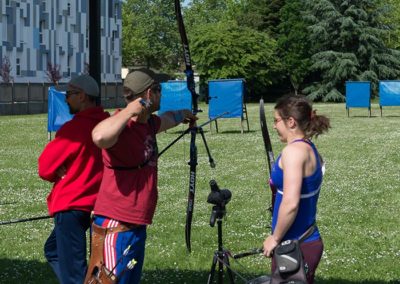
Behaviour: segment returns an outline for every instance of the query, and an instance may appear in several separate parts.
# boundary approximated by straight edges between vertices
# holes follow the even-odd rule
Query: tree
[[[13,78],[10,74],[12,69],[9,57],[5,56],[2,59],[2,61],[0,71],[0,77],[1,77],[3,82],[7,84],[13,82]]]
[[[263,27],[275,40],[278,36],[278,29],[280,22],[281,24],[280,12],[281,8],[285,5],[286,0],[269,0],[267,6],[265,13],[264,23]],[[301,10],[297,11],[300,12]]]
[[[184,13],[184,17],[185,25],[189,34],[193,30],[194,30],[196,26],[200,26],[206,24],[213,23],[217,23],[221,21],[227,20],[228,15],[227,11],[229,5],[232,0],[193,0],[189,8],[185,8],[183,11]]]
[[[306,0],[307,6],[307,17],[310,21],[310,38],[313,43],[312,70],[319,73],[320,79],[303,90],[312,100],[321,99],[325,101],[344,101],[344,89],[345,81],[352,80],[372,81],[375,90],[378,80],[393,79],[400,75],[400,55],[398,51],[385,47],[385,40],[388,30],[388,26],[383,24],[382,19],[387,15],[378,0],[349,0],[345,1],[339,0]]]
[[[122,41],[123,65],[127,66],[142,65],[166,71],[170,71],[175,69],[179,59],[180,45],[173,1],[153,0],[128,0],[123,2],[122,11],[123,30],[122,31]]]
[[[400,49],[400,1],[396,0],[388,0],[386,1],[382,1],[383,8],[387,10],[387,15],[383,20],[385,24],[387,24],[390,29],[388,33],[388,36],[386,40],[388,47],[396,49]]]
[[[49,81],[56,85],[58,85],[59,80],[63,77],[62,76],[60,72],[60,65],[58,64],[53,64],[50,62],[48,62],[47,65],[47,69],[46,74],[48,78]]]
[[[242,27],[231,21],[207,24],[197,27],[192,37],[192,56],[195,63],[197,72],[206,80],[225,78],[245,78],[248,84],[252,89],[252,95],[260,95],[266,86],[270,85],[274,79],[274,74],[278,69],[278,63],[275,58],[276,42],[265,33],[254,30],[247,27]]]
[[[185,13],[185,17],[189,26],[193,27],[208,23],[217,23],[221,21],[236,21],[240,25],[255,29],[261,31],[265,28],[265,16],[267,12],[267,4],[268,0],[194,0],[189,9],[186,9]]]
[[[278,53],[283,65],[283,71],[282,69],[283,76],[288,76],[296,95],[305,78],[310,72],[311,65],[310,52],[311,44],[308,37],[307,24],[304,19],[303,15],[298,11],[301,11],[303,7],[303,0],[292,0],[287,2],[280,10],[279,14],[281,23],[278,26]]]

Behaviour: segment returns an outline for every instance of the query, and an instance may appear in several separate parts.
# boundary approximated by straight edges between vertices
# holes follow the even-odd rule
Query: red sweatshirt
[[[110,116],[102,107],[94,107],[75,114],[74,118],[63,125],[57,132],[54,140],[47,145],[38,159],[38,171],[41,178],[50,182],[54,182],[54,186],[47,199],[49,214],[53,215],[58,212],[69,210],[80,210],[90,212],[93,208],[102,177],[103,171],[103,167],[101,150],[92,141],[91,133],[94,127],[102,120]],[[66,167],[66,175],[62,178],[57,177],[56,170],[62,166]]]

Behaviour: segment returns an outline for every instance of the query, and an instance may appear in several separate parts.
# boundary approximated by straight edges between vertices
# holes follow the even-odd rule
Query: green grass
[[[367,117],[367,109],[351,109],[348,119],[344,104],[316,104],[317,113],[327,114],[331,119],[332,130],[315,141],[327,164],[327,169],[319,203],[318,222],[325,244],[325,251],[317,273],[316,283],[400,283],[400,228],[399,213],[400,199],[399,142],[400,108],[384,108],[384,116],[380,118],[379,107],[373,103],[372,117]],[[215,169],[210,168],[203,143],[198,135],[198,160],[195,210],[192,229],[192,254],[186,253],[184,232],[188,185],[189,136],[177,143],[160,158],[159,169],[159,202],[153,225],[149,227],[144,270],[142,283],[206,283],[214,252],[217,247],[217,228],[208,226],[212,206],[205,201],[210,190],[208,183],[214,177],[221,188],[229,188],[232,192],[232,199],[227,206],[226,218],[223,222],[223,245],[233,253],[239,253],[260,246],[269,230],[270,217],[266,210],[271,199],[267,185],[267,169],[264,147],[259,125],[258,105],[250,103],[247,107],[249,115],[250,132],[241,134],[239,119],[219,119],[219,134],[210,131],[208,125],[204,128],[209,147],[217,165]],[[51,186],[37,177],[37,158],[47,142],[47,115],[31,115],[27,116],[0,116],[0,220],[5,220],[46,215],[46,198]],[[0,283],[58,283],[43,256],[43,245],[52,228],[52,220],[43,220],[0,227]],[[270,266],[269,261],[261,256],[251,256],[232,263],[233,268],[248,278],[252,278],[269,273]],[[163,149],[183,128],[159,135],[159,148]],[[282,149],[275,132],[270,128],[275,154]],[[270,126],[273,105],[267,104],[267,120]],[[207,120],[206,113],[200,113],[200,123]]]

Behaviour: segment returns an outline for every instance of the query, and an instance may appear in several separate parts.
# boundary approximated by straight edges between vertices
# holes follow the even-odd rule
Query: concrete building
[[[67,82],[72,76],[87,72],[89,57],[89,17],[88,12],[89,0],[0,0],[0,39],[1,43],[0,54],[0,64],[3,58],[9,58],[11,65],[11,73],[14,83],[48,83],[49,79],[46,73],[49,63],[53,66],[59,65],[62,78],[59,82]],[[121,82],[122,49],[121,42],[122,28],[121,9],[123,0],[101,0],[101,5],[101,55],[101,82],[116,83]]]

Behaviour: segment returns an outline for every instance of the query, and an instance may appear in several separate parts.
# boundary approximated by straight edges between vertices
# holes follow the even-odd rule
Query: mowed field
[[[348,118],[344,104],[325,104],[319,103],[314,105],[318,114],[324,114],[331,118],[332,130],[314,140],[326,163],[326,172],[319,202],[318,223],[326,247],[317,274],[316,283],[400,283],[400,108],[384,108],[382,118],[377,104],[373,104],[371,118],[366,109],[352,109]],[[250,132],[240,133],[240,118],[218,119],[219,133],[207,125],[204,129],[208,145],[216,164],[215,170],[210,168],[204,144],[199,134],[197,138],[198,158],[196,193],[192,231],[192,254],[187,254],[184,235],[189,175],[189,151],[190,137],[186,136],[159,158],[159,201],[153,224],[149,227],[142,283],[206,283],[214,252],[217,248],[217,228],[209,225],[212,206],[206,202],[210,190],[209,181],[214,178],[220,187],[230,189],[233,197],[226,207],[227,211],[223,224],[223,245],[234,254],[260,247],[269,230],[270,218],[267,208],[270,204],[266,157],[260,129],[258,104],[247,104]],[[37,159],[47,142],[47,114],[19,116],[0,116],[0,221],[47,215],[46,198],[52,185],[43,181],[37,176]],[[52,228],[52,219],[0,226],[0,283],[58,283],[43,256],[43,245]],[[256,255],[231,262],[232,268],[245,278],[250,279],[270,273],[270,260]],[[266,111],[274,152],[278,154],[283,147],[272,128],[273,104],[266,104]],[[157,136],[160,150],[180,134],[184,127],[179,127]],[[200,107],[206,111],[199,113],[199,124],[207,120],[207,104]],[[236,283],[246,283],[237,276]]]

